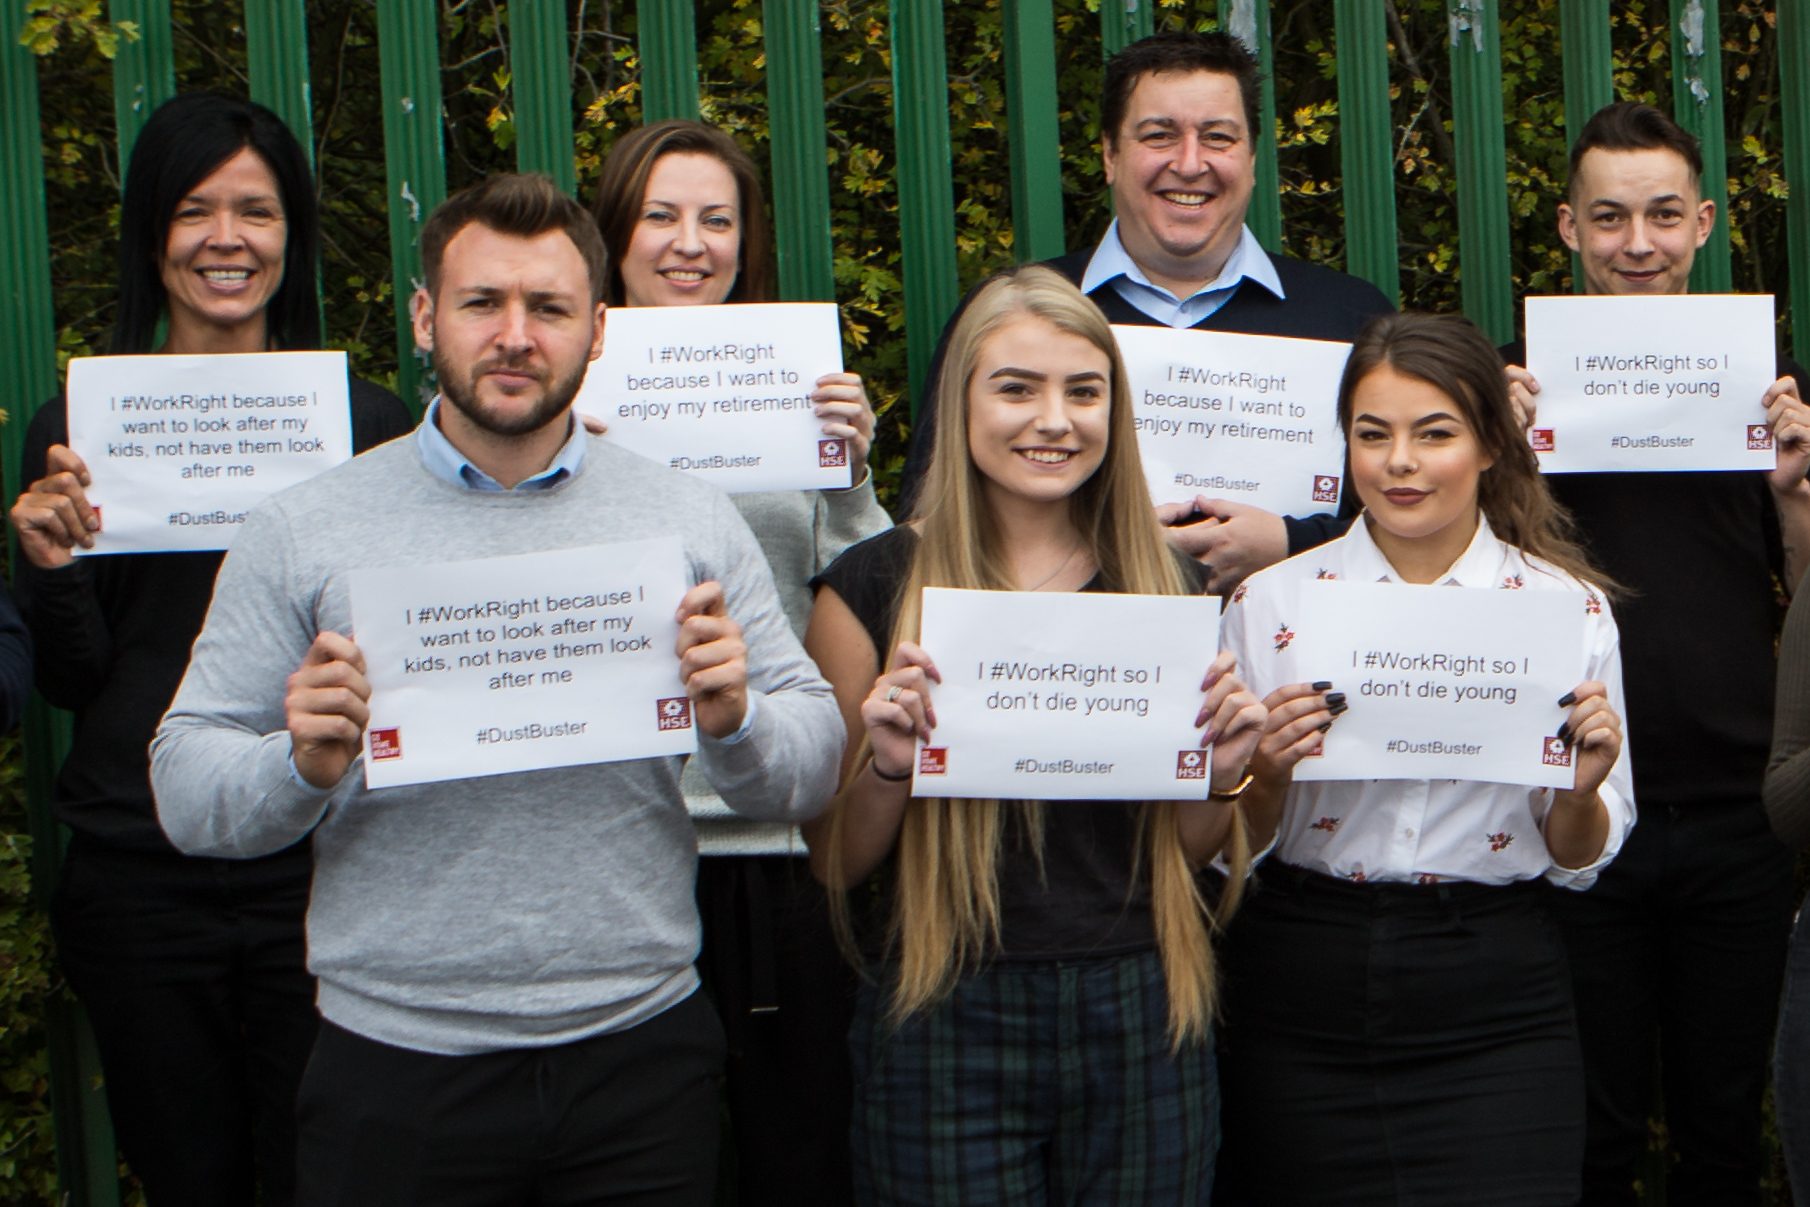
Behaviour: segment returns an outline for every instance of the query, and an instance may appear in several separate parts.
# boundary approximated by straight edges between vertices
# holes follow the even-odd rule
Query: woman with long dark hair
[[[22,465],[34,480],[11,510],[21,553],[14,570],[37,649],[37,687],[51,703],[75,712],[74,742],[53,789],[57,816],[73,832],[51,916],[61,966],[94,1025],[116,1137],[153,1207],[282,1207],[294,1196],[295,1093],[315,1037],[314,981],[306,972],[303,922],[312,870],[308,843],[246,862],[182,856],[159,827],[149,781],[147,745],[184,674],[224,554],[191,552],[74,557],[100,526],[84,495],[90,472],[67,446],[67,409],[60,396],[37,409],[27,434]],[[262,106],[211,94],[174,97],[150,116],[133,147],[121,210],[119,293],[111,347],[113,354],[207,354],[319,349],[322,315],[316,292],[318,225],[313,181],[303,149],[278,116]],[[354,446],[359,452],[409,431],[413,422],[400,400],[379,386],[353,378],[350,389]]]
[[[1338,411],[1362,516],[1345,537],[1258,573],[1231,594],[1221,634],[1271,711],[1243,805],[1255,845],[1274,844],[1225,943],[1227,987],[1221,1061],[1227,1128],[1216,1204],[1574,1204],[1582,1191],[1584,1074],[1562,945],[1544,913],[1542,883],[1582,891],[1616,854],[1634,819],[1633,787],[1621,738],[1622,691],[1618,641],[1603,579],[1574,544],[1511,409],[1496,350],[1467,319],[1409,313],[1373,320],[1356,341],[1341,383]],[[1585,680],[1554,703],[1570,712],[1557,732],[1574,754],[1573,787],[1558,790],[1479,782],[1407,779],[1294,782],[1295,769],[1356,699],[1354,684],[1293,682],[1290,629],[1302,582],[1325,578],[1395,586],[1560,592],[1583,614]]]
[[[696,827],[701,855],[697,896],[704,931],[698,967],[730,1038],[726,1085],[742,1207],[846,1204],[852,1194],[846,1136],[850,1082],[844,1037],[852,1008],[853,981],[830,936],[824,894],[810,875],[796,830],[783,824],[751,822],[732,814],[695,767],[688,767],[682,783]],[[772,243],[756,165],[730,134],[697,121],[669,120],[640,127],[616,142],[603,166],[592,207],[609,254],[609,306],[694,306],[773,301]],[[789,621],[802,639],[811,606],[809,582],[849,545],[890,527],[866,466],[875,420],[859,375],[839,372],[819,379],[812,394],[825,436],[845,438],[857,476],[850,489],[745,493],[731,496],[762,547]]]

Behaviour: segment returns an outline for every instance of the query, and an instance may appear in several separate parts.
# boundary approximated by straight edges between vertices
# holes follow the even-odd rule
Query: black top
[[[1286,297],[1278,297],[1261,284],[1246,278],[1226,303],[1192,329],[1346,342],[1352,342],[1368,320],[1395,310],[1378,288],[1356,277],[1285,256],[1269,255]],[[974,294],[971,290],[944,328],[928,370],[913,427],[912,441],[901,480],[900,515],[909,515],[933,452],[937,398],[935,390],[951,329]],[[1333,516],[1285,517],[1290,556],[1340,536],[1357,510],[1353,492],[1346,491],[1339,524]],[[1157,321],[1126,301],[1109,281],[1088,294],[1112,324],[1159,326]],[[1079,286],[1094,252],[1088,249],[1043,262]]]
[[[1549,474],[1545,479],[1557,499],[1573,514],[1593,561],[1630,592],[1612,606],[1619,631],[1635,798],[1642,806],[1750,802],[1759,797],[1771,745],[1779,603],[1773,580],[1784,568],[1779,519],[1765,473],[1757,471]],[[1810,398],[1810,377],[1795,362],[1779,357],[1779,374],[1796,377],[1804,397]],[[1525,344],[1500,349],[1506,364],[1525,365]]]
[[[14,575],[36,648],[36,684],[50,704],[75,711],[74,743],[53,787],[56,816],[80,835],[123,849],[175,853],[158,823],[149,780],[148,746],[185,673],[193,643],[202,629],[223,552],[205,551],[78,557],[70,566],[47,572],[19,556]],[[412,430],[413,420],[401,400],[383,388],[353,377],[350,383],[353,446],[360,453]],[[26,435],[21,474],[30,482],[44,476],[50,446],[67,442],[67,407],[61,394],[37,410]]]
[[[33,642],[19,610],[4,582],[0,580],[0,733],[10,732],[19,722],[33,686],[32,679]]]
[[[1155,947],[1147,861],[1138,851],[1140,804],[1120,801],[1063,801],[1044,803],[1042,861],[1027,840],[1020,810],[1008,808],[998,877],[1001,918],[1001,959],[1027,960],[1104,957]],[[811,585],[832,587],[867,630],[879,661],[884,659],[917,539],[912,528],[902,525],[846,549]],[[889,919],[894,858],[890,854],[880,870],[883,890],[871,918]],[[1198,564],[1181,557],[1197,590],[1205,589],[1204,575]],[[876,935],[869,933],[864,944],[870,957],[880,954]],[[1097,578],[1081,588],[1085,591],[1102,591]]]

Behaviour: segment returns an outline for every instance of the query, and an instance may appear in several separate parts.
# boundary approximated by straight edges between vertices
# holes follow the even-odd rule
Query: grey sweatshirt
[[[760,549],[729,499],[714,488],[591,437],[584,466],[569,481],[529,494],[465,491],[436,477],[422,464],[415,440],[397,440],[269,500],[250,515],[226,560],[186,677],[152,744],[152,778],[163,829],[188,854],[253,858],[313,835],[316,869],[308,919],[309,968],[320,980],[320,1010],[333,1023],[388,1044],[449,1055],[558,1044],[638,1025],[696,989],[695,840],[679,786],[682,758],[624,761],[366,792],[361,762],[330,792],[315,791],[292,776],[284,709],[285,685],[319,630],[351,631],[346,573],[361,567],[419,565],[671,535],[682,538],[693,581],[719,580],[747,644],[753,723],[738,742],[699,737],[698,763],[720,796],[745,817],[790,823],[815,815],[832,796],[845,731],[832,696],[786,622]]]
[[[793,491],[745,493],[730,497],[752,530],[765,555],[789,623],[802,642],[814,600],[808,582],[851,545],[891,528],[891,519],[876,500],[871,473],[859,485],[844,491]],[[687,804],[696,825],[700,855],[805,855],[806,850],[796,826],[749,820],[737,815],[710,787],[696,764],[687,768],[681,783]]]

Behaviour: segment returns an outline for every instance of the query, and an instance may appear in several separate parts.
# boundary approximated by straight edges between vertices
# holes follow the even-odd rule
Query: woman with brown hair
[[[844,1036],[853,1007],[854,982],[831,937],[825,895],[809,873],[796,829],[780,823],[751,822],[732,813],[696,769],[688,766],[682,781],[701,850],[697,896],[704,931],[698,970],[722,1017],[729,1042],[726,1085],[741,1207],[846,1204],[852,1193],[846,1135],[851,1088]],[[641,127],[618,140],[603,165],[592,207],[610,257],[605,299],[610,306],[689,306],[772,301],[772,244],[756,167],[733,136],[697,121],[669,120]],[[891,527],[866,468],[875,420],[859,375],[838,372],[819,379],[812,394],[826,436],[846,439],[857,480],[848,490],[764,492],[731,496],[762,547],[789,621],[802,639],[811,606],[810,580],[849,545]]]
[[[1584,1076],[1563,949],[1542,908],[1541,882],[1582,891],[1616,854],[1633,822],[1633,789],[1621,737],[1622,692],[1618,638],[1605,587],[1571,539],[1512,411],[1496,351],[1467,319],[1407,313],[1374,320],[1355,342],[1338,394],[1351,479],[1365,512],[1345,537],[1255,574],[1230,597],[1221,636],[1271,710],[1242,806],[1255,843],[1271,848],[1226,946],[1228,997],[1221,1055],[1228,1126],[1216,1204],[1574,1204],[1582,1191]],[[1369,583],[1565,593],[1583,614],[1586,680],[1556,702],[1571,712],[1557,734],[1575,754],[1573,787],[1561,791],[1464,780],[1293,781],[1295,768],[1351,704],[1332,682],[1301,683],[1283,632],[1303,582],[1322,577]]]
[[[854,547],[823,574],[806,642],[841,704],[850,733],[842,790],[826,815],[806,827],[814,868],[832,890],[843,933],[869,968],[850,1042],[857,1078],[854,1137],[857,1194],[865,1204],[1206,1204],[1211,1188],[1219,1112],[1210,1031],[1214,1011],[1213,916],[1194,873],[1224,850],[1239,887],[1246,851],[1232,802],[1266,715],[1225,654],[1203,669],[1202,744],[1213,743],[1211,798],[1197,802],[1014,802],[910,798],[915,744],[935,729],[936,652],[917,645],[922,587],[1192,595],[1205,586],[1199,565],[1169,550],[1154,519],[1136,447],[1128,384],[1110,329],[1097,307],[1055,271],[1030,265],[995,277],[975,293],[951,332],[939,392],[948,410],[913,522]],[[852,923],[846,893],[876,883],[881,906]]]

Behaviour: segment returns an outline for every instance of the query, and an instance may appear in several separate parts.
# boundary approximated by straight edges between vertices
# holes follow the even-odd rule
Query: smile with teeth
[[[660,271],[660,275],[671,281],[682,283],[691,283],[703,280],[709,275],[701,270],[693,269],[668,269]]]
[[[211,282],[230,283],[242,282],[248,279],[253,274],[253,269],[242,267],[218,267],[200,269],[200,275]]]
[[[1034,462],[1042,464],[1062,464],[1076,455],[1076,450],[1070,450],[1050,448],[1018,449],[1022,455]]]
[[[1174,204],[1192,207],[1198,207],[1207,203],[1211,198],[1209,194],[1200,192],[1182,192],[1171,190],[1164,190],[1159,195]]]

